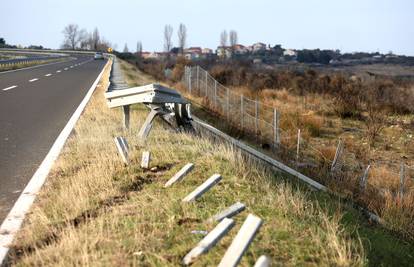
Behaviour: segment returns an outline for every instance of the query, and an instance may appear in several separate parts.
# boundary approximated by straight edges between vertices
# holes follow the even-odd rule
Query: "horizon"
[[[355,0],[332,3],[326,0],[304,1],[277,2],[266,0],[256,1],[254,4],[231,0],[223,3],[217,0],[211,1],[207,4],[199,0],[193,1],[185,0],[178,2],[165,2],[158,0],[133,2],[126,0],[117,1],[117,5],[95,0],[86,2],[77,0],[70,3],[48,0],[32,1],[26,0],[22,3],[8,2],[3,4],[5,10],[9,11],[0,18],[1,34],[8,44],[25,46],[32,45],[41,45],[47,48],[59,49],[63,39],[62,29],[68,24],[75,23],[91,32],[97,26],[102,37],[111,42],[116,50],[121,51],[126,43],[131,52],[136,51],[136,42],[141,41],[145,52],[163,51],[163,26],[170,23],[173,27],[173,46],[177,46],[177,29],[180,22],[187,26],[188,37],[186,47],[199,47],[215,49],[219,44],[219,35],[224,30],[237,30],[239,39],[238,43],[248,46],[257,42],[273,45],[279,44],[286,49],[339,49],[341,53],[364,52],[387,54],[390,50],[395,54],[413,56],[414,29],[408,26],[413,25],[414,19],[410,14],[414,4],[408,0],[390,1],[365,1],[361,3]],[[39,16],[44,10],[47,5],[47,11],[44,16]],[[15,14],[19,14],[19,21],[15,22]],[[63,3],[65,8],[62,14]]]

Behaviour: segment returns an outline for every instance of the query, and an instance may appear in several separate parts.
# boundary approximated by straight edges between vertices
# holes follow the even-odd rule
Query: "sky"
[[[166,23],[174,27],[173,44],[178,45],[176,30],[181,22],[187,26],[187,47],[196,46],[216,48],[219,43],[220,33],[224,30],[237,30],[239,43],[246,45],[261,42],[272,45],[280,44],[285,48],[302,49],[306,48],[339,49],[343,52],[363,51],[368,52],[394,53],[414,56],[414,1],[408,0],[256,0],[245,1],[241,0],[178,0],[174,1],[166,0],[73,0],[69,1],[53,0],[0,0],[0,35],[10,44],[33,45],[42,45],[49,48],[59,48],[63,40],[62,30],[68,24],[75,23],[91,32],[97,26],[101,35],[114,44],[116,49],[123,50],[126,43],[130,51],[135,51],[137,40],[142,42],[144,51],[163,51],[163,30]]]

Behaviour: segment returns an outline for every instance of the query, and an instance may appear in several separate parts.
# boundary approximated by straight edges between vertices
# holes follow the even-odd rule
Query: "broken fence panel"
[[[220,221],[224,219],[225,218],[229,218],[239,213],[245,209],[245,204],[244,204],[240,202],[236,202],[236,203],[227,208],[219,213],[215,215],[208,220],[211,222],[216,221]]]
[[[235,224],[233,219],[230,219],[226,218],[220,222],[213,230],[198,243],[196,247],[195,247],[184,257],[183,262],[186,266],[190,264],[199,256],[204,253],[205,253],[211,248],[224,236],[229,232],[234,225]]]
[[[241,259],[244,253],[250,245],[263,222],[262,219],[252,214],[249,214],[229,247],[226,252],[218,266],[221,267],[233,267],[237,266]]]
[[[215,174],[208,179],[202,184],[198,187],[192,192],[183,199],[183,202],[188,202],[193,201],[199,198],[200,197],[223,178],[221,176],[220,174]]]
[[[194,168],[194,164],[192,163],[187,163],[184,167],[180,168],[182,169],[176,173],[171,179],[166,182],[164,186],[165,188],[168,187],[181,180]]]

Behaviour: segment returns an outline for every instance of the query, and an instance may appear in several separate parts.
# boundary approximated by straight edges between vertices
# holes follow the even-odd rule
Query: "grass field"
[[[137,132],[148,111],[142,106],[135,106],[131,115],[131,131],[122,130],[121,110],[108,110],[103,94],[108,84],[108,74],[107,70],[60,156],[14,244],[10,264],[18,266],[69,266],[78,265],[101,266],[179,266],[183,257],[202,237],[191,230],[211,230],[215,225],[206,221],[209,217],[237,201],[245,202],[247,210],[236,216],[236,225],[218,245],[195,262],[194,266],[206,266],[217,265],[248,213],[252,213],[264,219],[264,224],[241,262],[241,266],[251,266],[262,253],[271,256],[274,266],[409,266],[412,262],[414,249],[413,245],[393,237],[391,233],[366,221],[358,212],[326,194],[315,192],[279,173],[275,173],[242,157],[238,152],[223,144],[213,144],[209,140],[186,134],[173,132],[157,121],[147,142],[137,140]],[[214,173],[220,173],[224,179],[195,203],[182,203],[182,199],[198,185]],[[131,165],[124,166],[116,151],[113,137],[124,135],[130,144]],[[187,162],[193,162],[196,168],[182,181],[165,190],[162,185]],[[151,77],[144,75],[129,65],[122,63],[128,82],[136,85],[151,82]],[[139,167],[141,152],[149,149],[152,154],[151,167],[157,167],[152,171],[144,171]]]

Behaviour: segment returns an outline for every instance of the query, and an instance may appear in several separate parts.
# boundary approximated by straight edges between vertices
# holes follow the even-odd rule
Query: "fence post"
[[[299,129],[298,129],[297,140],[297,145],[296,158],[297,164],[299,161],[300,145],[301,134],[301,130]]]
[[[241,129],[244,130],[244,122],[243,118],[244,110],[244,97],[242,94],[240,97],[241,111],[240,115]]]
[[[215,81],[214,90],[214,105],[217,110],[217,80],[213,80]]]
[[[208,97],[208,90],[207,83],[208,77],[208,73],[209,72],[205,71],[205,96]]]
[[[400,169],[400,199],[404,198],[403,197],[404,190],[405,174],[405,165],[402,161]]]
[[[258,123],[259,109],[259,105],[257,100],[256,98],[255,105],[255,133],[258,138],[259,127]]]
[[[227,112],[227,117],[229,121],[230,119],[230,114],[229,110],[230,112],[229,99],[229,90],[230,89],[226,88],[226,102],[227,108],[226,106]]]
[[[338,162],[339,162],[343,149],[343,143],[341,139],[340,139],[338,143],[338,144],[335,155],[333,162],[332,161],[331,172],[333,172],[334,171],[336,167]]]
[[[196,73],[197,77],[196,75],[197,85],[197,89],[198,93],[200,90],[199,75],[199,67],[197,64],[197,75]]]
[[[280,139],[279,122],[279,112],[275,109],[273,109],[273,121],[274,139],[274,146],[277,147],[280,145]]]
[[[370,165],[368,165],[364,172],[363,176],[361,178],[360,183],[360,187],[361,191],[365,191],[367,183],[368,174],[369,174]]]
[[[190,67],[189,70],[189,92],[191,96],[192,90],[192,81],[191,83],[192,77],[191,78],[192,74],[192,67]]]

